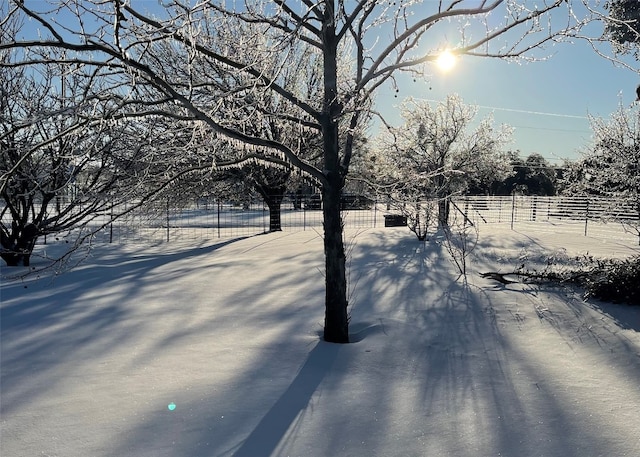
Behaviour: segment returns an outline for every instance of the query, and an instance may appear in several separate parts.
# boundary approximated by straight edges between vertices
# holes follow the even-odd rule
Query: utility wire
[[[590,119],[586,116],[582,116],[566,114],[545,112],[527,110],[507,108],[491,106],[481,105],[475,105],[470,102],[469,106],[475,106],[479,108],[495,110],[501,111],[514,112],[528,114],[549,116],[567,118],[582,119],[587,120]],[[443,100],[435,100],[431,99],[421,98],[421,100],[428,102],[441,103]]]

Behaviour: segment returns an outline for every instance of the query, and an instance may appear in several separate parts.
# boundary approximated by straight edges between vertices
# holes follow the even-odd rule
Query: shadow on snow
[[[154,357],[182,343],[209,345],[211,370],[224,370],[208,380],[203,370],[202,377],[191,381],[190,390],[177,389],[171,394],[180,400],[176,411],[156,411],[118,435],[109,455],[255,457],[282,455],[413,455],[418,448],[422,454],[467,457],[482,455],[562,456],[609,455],[611,439],[594,431],[589,409],[575,404],[573,394],[554,388],[554,373],[541,362],[531,359],[532,349],[511,333],[528,324],[515,318],[506,322],[510,304],[527,298],[534,307],[540,298],[536,290],[495,290],[456,279],[457,271],[438,244],[419,243],[409,233],[387,232],[370,245],[350,239],[349,264],[353,345],[335,345],[318,341],[322,288],[317,279],[301,271],[301,265],[312,271],[316,257],[281,257],[270,264],[273,272],[248,279],[230,303],[202,322],[185,321],[166,330],[134,358],[130,367],[153,365]],[[21,379],[33,374],[33,368],[20,365],[21,358],[36,360],[49,358],[53,347],[67,352],[57,360],[82,364],[117,351],[149,328],[141,321],[129,318],[130,308],[113,305],[87,310],[80,309],[85,291],[104,287],[104,281],[122,281],[122,277],[106,279],[109,266],[93,266],[83,272],[84,284],[58,284],[53,295],[23,308],[16,302],[3,311],[2,337],[11,342],[8,365],[18,367],[3,376],[3,389],[15,390]],[[179,258],[156,256],[127,262],[119,294],[122,300],[135,300],[139,283],[152,270]],[[20,396],[10,394],[2,412],[18,412],[22,401],[44,393],[18,389]],[[237,275],[246,274],[249,264],[239,259],[217,268],[238,268]],[[182,264],[167,280],[177,281],[194,272]],[[572,329],[558,324],[548,329],[569,340]],[[250,342],[254,333],[269,334],[269,343],[256,346]],[[96,346],[78,361],[76,346]],[[215,246],[186,253],[198,257],[219,248]],[[46,377],[50,364],[36,370],[35,376]],[[637,360],[627,373],[640,374]],[[548,289],[546,297],[561,295],[560,291]],[[43,332],[43,340],[26,334]],[[308,250],[322,250],[319,243]]]

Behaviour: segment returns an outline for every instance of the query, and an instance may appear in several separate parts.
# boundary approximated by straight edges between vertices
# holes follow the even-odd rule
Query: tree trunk
[[[340,201],[346,173],[341,164],[340,159],[339,127],[338,122],[343,109],[338,96],[338,71],[337,60],[339,39],[336,35],[335,22],[337,0],[325,0],[322,30],[323,54],[323,110],[320,122],[322,127],[324,180],[322,188],[323,202],[325,268],[325,319],[324,338],[326,342],[349,343],[347,301],[347,285],[345,268],[346,262],[343,241],[343,230],[340,207]]]
[[[0,233],[0,243],[2,252],[0,256],[8,266],[17,266],[21,263],[25,266],[30,266],[30,258],[40,231],[34,224],[30,223],[23,227],[21,227],[14,222],[12,225],[12,232],[9,236],[3,229]]]
[[[282,231],[281,218],[281,206],[286,190],[286,183],[288,176],[284,177],[280,176],[268,175],[268,170],[263,170],[262,174],[251,177],[253,187],[261,196],[264,202],[267,206],[269,210],[269,232]],[[279,182],[274,183],[275,180]]]
[[[348,326],[349,322],[348,311],[346,271],[346,260],[343,239],[343,228],[340,209],[341,186],[324,185],[323,190],[324,243],[325,259],[325,280],[326,284],[324,340],[328,342],[341,343],[349,343],[349,335]]]
[[[6,265],[10,267],[17,266],[19,265],[19,262],[21,258],[21,256],[17,254],[8,252],[3,252],[5,253],[0,254],[0,257],[5,261]]]
[[[282,231],[281,218],[281,205],[283,198],[280,194],[279,196],[270,196],[269,198],[265,198],[265,203],[267,204],[269,211],[269,232]]]
[[[439,227],[444,228],[448,227],[449,214],[450,210],[450,201],[448,196],[444,197],[440,197],[438,200],[438,223]]]

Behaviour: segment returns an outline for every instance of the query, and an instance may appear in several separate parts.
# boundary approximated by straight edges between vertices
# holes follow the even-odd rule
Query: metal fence
[[[508,224],[513,230],[524,224],[539,223],[541,229],[576,231],[586,235],[604,231],[614,233],[636,233],[640,223],[637,209],[624,200],[572,197],[508,196],[503,197],[476,196],[452,198],[452,213],[462,214],[475,225]],[[255,235],[269,230],[269,210],[262,202],[239,206],[213,201],[201,200],[182,208],[156,206],[135,212],[107,226],[100,235],[101,240],[115,243],[184,240],[204,240]],[[345,228],[372,228],[385,226],[385,216],[398,214],[394,206],[382,201],[370,200],[368,204],[342,210]],[[322,212],[316,204],[312,205],[285,200],[281,212],[282,231],[322,230]]]
[[[638,221],[638,208],[628,201],[620,199],[602,198],[568,197],[512,196],[498,197],[470,196],[453,200],[458,208],[462,208],[469,218],[481,222],[507,222],[511,223],[524,222],[572,222],[579,221],[584,222],[588,226],[588,221],[613,222],[629,222]]]
[[[270,215],[268,207],[263,203],[253,203],[241,205],[235,205],[217,201],[203,199],[181,208],[176,208],[169,205],[157,205],[134,211],[105,226],[97,235],[98,240],[116,243],[129,242],[153,242],[179,240],[205,240],[249,236],[269,231]],[[285,199],[281,208],[281,226],[283,231],[322,230],[322,211],[316,203],[311,204]],[[384,225],[384,213],[380,211],[381,205],[373,201],[368,204],[343,210],[343,218],[346,228],[371,228]],[[307,202],[311,199],[301,199]]]
[[[496,224],[508,224],[513,230],[536,223],[537,230],[570,231],[585,235],[630,234],[638,237],[640,225],[637,208],[625,201],[604,198],[515,196],[497,197],[475,196],[471,197],[458,197],[451,200],[451,213],[453,217],[462,215],[480,229]],[[191,204],[175,207],[163,202],[145,205],[112,222],[107,215],[92,222],[94,227],[102,226],[95,236],[95,241],[117,243],[155,243],[159,242],[212,240],[259,234],[269,230],[269,209],[262,203],[235,205],[214,200],[199,199]],[[322,230],[322,212],[317,198],[284,199],[281,211],[282,231]],[[394,207],[384,201],[365,199],[354,205],[349,203],[343,211],[344,228],[372,228],[385,226],[385,216],[398,214]]]
[[[630,243],[638,244],[640,240],[640,220],[637,206],[627,200],[608,198],[596,198],[556,196],[552,197],[532,196],[508,196],[500,197],[470,196],[452,200],[454,210],[480,227],[495,224],[505,224],[514,230],[560,233],[571,233],[580,236],[590,236],[606,239],[624,239]]]

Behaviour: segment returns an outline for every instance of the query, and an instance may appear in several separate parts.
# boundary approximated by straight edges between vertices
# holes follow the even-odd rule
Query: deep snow
[[[4,268],[1,292],[1,455],[6,457],[169,456],[370,456],[543,457],[638,456],[640,448],[640,308],[583,301],[579,291],[548,285],[501,285],[477,275],[483,271],[509,271],[522,262],[543,262],[548,255],[569,258],[580,253],[620,256],[638,253],[633,238],[604,240],[573,233],[563,234],[546,224],[511,229],[489,223],[481,228],[480,242],[471,255],[466,283],[436,241],[421,244],[404,227],[348,231],[352,345],[333,345],[320,340],[323,317],[323,252],[318,232],[277,233],[194,247],[173,242],[152,247],[101,246],[81,266],[53,277],[46,273],[13,282],[5,276],[16,271]]]

